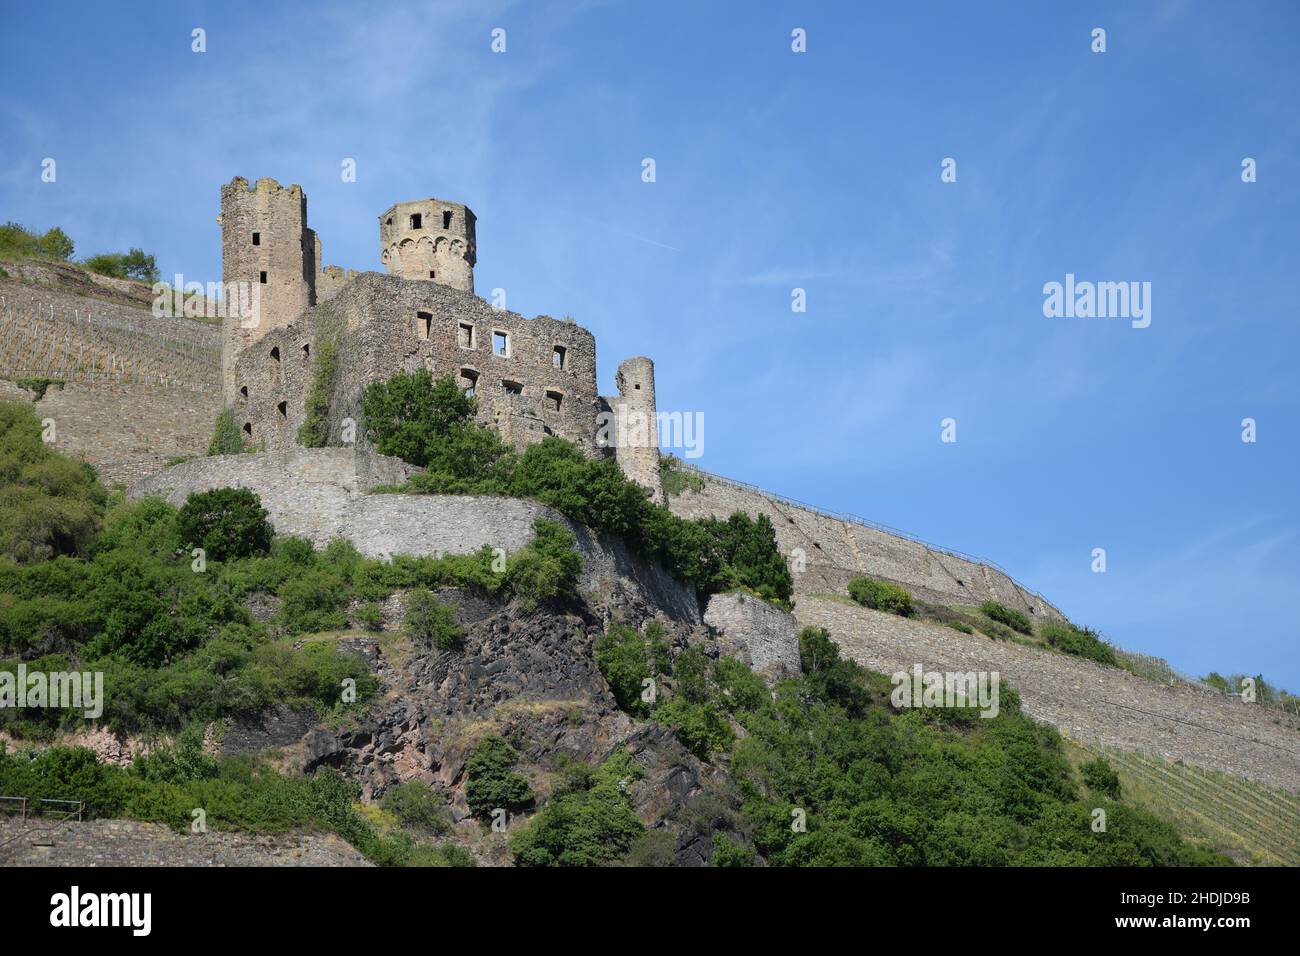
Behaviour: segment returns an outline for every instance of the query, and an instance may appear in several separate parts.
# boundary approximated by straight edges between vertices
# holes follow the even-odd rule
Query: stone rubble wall
[[[99,820],[59,823],[0,818],[0,866],[121,866],[130,867],[179,866],[372,866],[360,853],[335,834],[292,833],[265,835],[210,831],[202,834],[178,832],[160,824],[123,820]],[[52,842],[51,846],[32,846],[34,838]]]
[[[796,621],[792,615],[755,596],[740,591],[711,595],[704,616],[704,623],[717,632],[723,653],[736,657],[772,680],[798,676],[801,670]]]
[[[245,487],[258,494],[277,532],[307,538],[319,548],[335,538],[348,538],[367,557],[388,558],[394,555],[474,554],[486,546],[514,553],[533,539],[533,522],[539,517],[556,521],[572,529],[585,562],[580,588],[607,596],[619,590],[629,597],[664,609],[673,619],[696,625],[701,617],[693,589],[676,580],[658,565],[637,555],[619,540],[599,537],[550,508],[530,500],[498,497],[367,493],[378,485],[401,484],[413,469],[397,459],[350,448],[297,449],[289,451],[213,457],[184,462],[128,487],[130,499],[158,495],[179,507],[191,493],[225,487]]]
[[[724,518],[739,510],[752,516],[767,515],[773,525],[780,549],[789,562],[800,552],[804,557],[804,571],[792,569],[796,594],[845,593],[849,579],[864,575],[901,585],[917,598],[931,603],[973,605],[991,599],[1040,619],[1063,620],[1061,612],[1041,597],[1023,588],[999,569],[934,549],[914,540],[843,519],[832,517],[709,473],[695,471],[706,483],[701,491],[684,491],[670,497],[669,506],[674,513],[685,518],[713,517]]]
[[[829,598],[804,596],[798,599],[794,614],[800,626],[822,626],[847,655],[869,669],[888,674],[911,669],[915,663],[934,671],[995,671],[1020,694],[1024,712],[1058,728],[1063,734],[1087,743],[1154,754],[1300,792],[1300,721],[1279,711],[1254,705],[1185,684],[1168,686],[1075,657],[902,618]]]

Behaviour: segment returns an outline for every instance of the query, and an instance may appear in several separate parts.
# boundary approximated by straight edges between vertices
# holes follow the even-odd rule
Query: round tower
[[[223,389],[227,403],[234,402],[234,363],[240,352],[255,343],[271,329],[282,327],[296,320],[315,300],[316,249],[315,234],[307,228],[306,196],[298,184],[283,187],[273,178],[259,178],[252,187],[244,177],[236,177],[221,187],[221,217],[223,269],[227,314],[223,319]]]
[[[475,226],[476,218],[470,209],[462,204],[431,198],[395,204],[379,217],[381,250],[381,260],[389,273],[405,278],[436,282],[469,292],[473,291],[473,270],[476,260]]]
[[[650,490],[652,501],[662,502],[663,496],[661,483],[657,412],[655,395],[654,364],[649,357],[639,356],[624,360],[618,367],[616,378],[619,396],[611,401],[615,415],[616,426],[615,458],[625,475]]]

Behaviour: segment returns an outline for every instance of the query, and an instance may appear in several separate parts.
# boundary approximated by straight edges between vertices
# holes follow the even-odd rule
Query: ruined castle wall
[[[235,282],[248,283],[256,297],[256,307],[252,316],[232,316],[223,320],[223,378],[227,403],[235,400],[232,371],[239,356],[271,331],[293,321],[315,301],[315,279],[319,264],[315,234],[307,228],[306,196],[298,185],[282,187],[272,178],[260,178],[251,189],[244,177],[237,177],[221,188],[221,212],[223,279],[228,289]]]
[[[1020,694],[1026,714],[1055,726],[1068,736],[1091,744],[1151,753],[1300,792],[1300,721],[1278,710],[1268,709],[1186,684],[1165,685],[1142,679],[1122,670],[1038,648],[961,633],[947,627],[906,619],[828,598],[800,596],[794,612],[800,626],[822,626],[847,655],[872,670],[888,674],[909,670],[919,662],[927,671],[995,671]]]
[[[863,575],[899,584],[920,600],[942,604],[972,605],[991,599],[1040,619],[1061,620],[1064,616],[1046,600],[1022,587],[1001,570],[930,547],[918,541],[841,518],[829,516],[732,481],[698,471],[704,482],[704,489],[672,495],[669,506],[674,513],[687,518],[711,516],[724,519],[736,511],[770,518],[781,550],[791,564],[796,593],[844,593],[850,579]],[[802,557],[804,568],[798,571],[796,559]]]
[[[332,300],[309,311],[301,320],[269,334],[235,363],[234,406],[240,425],[248,424],[253,443],[271,451],[292,447],[305,414],[304,401],[311,382],[311,359],[325,330],[338,329],[340,336],[329,419],[331,437],[340,435],[343,418],[361,422],[359,401],[366,384],[427,367],[435,377],[453,374],[464,387],[475,387],[481,423],[497,425],[506,440],[519,447],[550,434],[568,439],[589,455],[601,453],[596,447],[597,413],[595,338],[582,327],[543,316],[528,320],[516,313],[495,309],[474,295],[438,283],[412,282],[374,272],[356,275]],[[498,332],[506,334],[506,355],[494,354],[494,336]],[[562,349],[562,365],[556,365],[556,348]]]
[[[10,866],[131,867],[166,866],[372,866],[357,850],[333,833],[247,834],[212,830],[204,833],[179,832],[161,824],[124,820],[93,820],[61,823],[0,818],[0,865]],[[42,845],[33,845],[34,838]]]
[[[801,664],[796,622],[793,616],[768,602],[743,592],[732,592],[711,595],[702,620],[718,634],[723,653],[737,658],[773,681],[800,676]]]
[[[585,565],[579,585],[584,592],[653,604],[678,620],[694,625],[701,621],[695,590],[671,577],[666,570],[629,550],[621,540],[599,537],[538,502],[513,498],[366,493],[377,485],[402,483],[412,470],[399,460],[347,448],[297,449],[290,451],[205,458],[179,464],[128,488],[131,500],[159,495],[178,507],[192,493],[227,487],[245,487],[258,494],[277,532],[307,538],[319,547],[338,537],[350,539],[366,557],[388,558],[394,555],[474,554],[485,546],[514,553],[533,539],[533,522],[540,517],[556,521],[572,529]]]
[[[464,204],[435,199],[425,199],[396,204],[380,216],[380,258],[389,273],[406,279],[431,281],[473,293],[473,268],[476,262],[476,217]]]
[[[361,273],[357,270],[345,269],[335,265],[330,265],[318,270],[316,281],[316,300],[318,304],[322,304],[333,299],[354,276]]]

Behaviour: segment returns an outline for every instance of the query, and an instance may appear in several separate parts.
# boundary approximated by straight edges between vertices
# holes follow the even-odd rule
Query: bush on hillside
[[[1104,757],[1098,757],[1093,760],[1083,764],[1079,768],[1084,782],[1091,790],[1104,794],[1112,799],[1118,800],[1121,795],[1121,786],[1118,774]]]
[[[414,640],[444,651],[456,649],[464,633],[458,622],[455,610],[439,602],[434,594],[426,589],[410,591],[404,623],[408,635]]]
[[[856,602],[869,608],[908,617],[913,611],[911,596],[908,591],[900,586],[888,582],[884,582],[865,577],[857,577],[849,582],[847,588],[850,597]]]
[[[246,488],[219,488],[210,491],[191,494],[177,515],[177,528],[184,546],[203,548],[209,560],[223,561],[266,552],[270,549],[273,528],[257,494]]]
[[[481,817],[489,817],[497,808],[512,811],[528,806],[533,802],[534,796],[527,778],[513,770],[519,754],[500,736],[490,735],[483,738],[466,761],[465,770],[468,778],[465,793],[467,803],[473,813]]]
[[[1029,635],[1033,633],[1032,623],[1026,615],[1019,611],[1008,608],[995,601],[989,600],[982,603],[979,607],[979,611],[994,621],[1005,625],[1022,634]]]
[[[90,466],[60,454],[42,439],[42,425],[28,403],[0,402],[0,553],[22,563],[41,561],[59,555],[85,555],[100,528],[107,495]]]
[[[1067,623],[1045,622],[1040,628],[1040,634],[1054,649],[1111,666],[1119,666],[1119,660],[1113,648],[1102,640],[1096,632],[1088,628],[1078,628]]]

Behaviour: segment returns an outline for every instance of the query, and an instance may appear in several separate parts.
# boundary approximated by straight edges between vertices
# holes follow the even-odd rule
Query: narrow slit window
[[[260,284],[267,284],[268,280],[268,273],[265,271],[260,271]]]
[[[432,279],[436,278],[435,271],[430,269],[429,274],[429,278]]]
[[[418,338],[428,340],[431,334],[431,329],[433,318],[432,313],[418,310],[416,320],[416,333]]]
[[[243,385],[240,389],[240,394],[243,400],[247,400],[248,396],[248,387]]]
[[[260,232],[252,232],[252,246],[260,246]]]
[[[493,331],[493,351],[496,356],[509,357],[509,337],[507,332]]]
[[[443,211],[443,229],[448,231],[451,227],[453,213],[451,211]]]
[[[273,347],[270,353],[270,357],[277,365],[281,360],[280,349],[276,346],[277,347]]]
[[[287,418],[287,401],[283,401],[277,404],[277,411],[281,419]]]
[[[302,356],[304,360],[309,360],[310,356],[310,344],[305,342],[302,346]]]
[[[242,429],[245,435],[251,438],[252,437],[253,431],[251,422],[245,422]]]
[[[565,369],[566,353],[566,349],[562,346],[556,345],[553,350],[553,364],[556,369]]]

